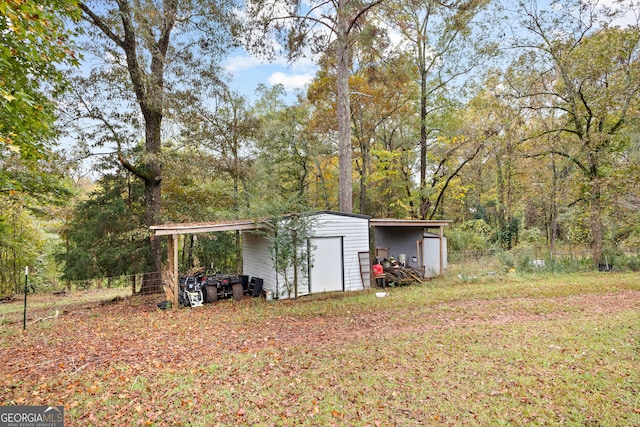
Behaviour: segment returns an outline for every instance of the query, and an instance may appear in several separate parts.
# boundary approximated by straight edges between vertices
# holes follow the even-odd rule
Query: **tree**
[[[299,284],[308,278],[309,268],[313,262],[313,249],[309,241],[315,222],[315,217],[307,212],[290,214],[285,216],[279,215],[273,216],[266,224],[266,229],[261,233],[270,242],[269,251],[277,273],[284,283],[287,298],[298,298]],[[281,294],[277,288],[275,298],[279,298]]]
[[[10,197],[0,196],[0,294],[19,293],[21,289],[24,267],[34,265],[39,251],[44,247],[44,236],[29,210],[24,207],[19,197]]]
[[[81,1],[80,6],[96,56],[106,61],[104,72],[95,76],[106,78],[115,86],[110,89],[116,96],[128,92],[133,95],[143,123],[144,154],[136,164],[125,156],[124,143],[129,141],[123,140],[114,127],[114,119],[126,118],[122,111],[116,109],[108,118],[95,104],[85,100],[87,117],[97,121],[111,131],[111,141],[117,144],[117,156],[121,166],[143,181],[145,190],[145,224],[149,226],[161,223],[163,166],[162,157],[162,119],[180,99],[189,98],[200,81],[212,82],[217,70],[215,58],[225,51],[230,41],[229,37],[235,25],[233,9],[236,3],[232,0],[213,3],[198,0],[182,1],[175,0],[141,1],[114,0],[109,2],[99,1]],[[159,239],[149,239],[150,257],[148,269],[151,273],[161,271],[162,247]],[[157,283],[145,281],[142,292],[156,291],[160,289]]]
[[[429,125],[429,117],[440,110],[447,107],[452,97],[443,95],[446,91],[451,92],[452,88],[461,77],[471,72],[479,64],[481,46],[487,35],[480,35],[472,39],[473,20],[479,15],[488,2],[487,0],[457,0],[446,2],[431,0],[420,2],[401,0],[389,0],[384,5],[384,18],[389,19],[403,35],[403,48],[412,53],[413,64],[419,85],[420,171],[419,183],[423,193],[427,193],[428,146],[430,140],[434,140],[438,133],[438,129]],[[424,219],[429,215],[430,202],[426,195],[421,198],[420,209],[420,217]]]
[[[47,253],[45,226],[50,208],[63,204],[70,193],[67,183],[56,166],[58,158],[52,153],[56,135],[55,118],[55,104],[67,87],[62,68],[78,65],[78,59],[72,39],[74,33],[66,23],[80,18],[75,0],[45,0],[39,1],[5,0],[0,3],[0,265],[0,292],[16,291],[25,265],[36,267],[39,255]]]
[[[359,189],[355,205],[361,214],[371,214],[383,211],[394,201],[398,194],[396,186],[388,182],[380,186],[374,185],[393,176],[407,178],[401,170],[409,167],[410,162],[402,155],[413,148],[400,141],[402,132],[407,125],[405,119],[410,113],[413,86],[411,80],[411,74],[406,66],[405,57],[392,55],[379,57],[381,50],[373,49],[354,49],[354,54],[359,60],[354,62],[350,75],[351,98],[351,133],[354,146],[354,161],[358,179]],[[322,116],[327,115],[334,116],[335,112],[333,105],[329,102],[332,97],[330,86],[335,80],[335,74],[324,68],[312,84],[308,92],[309,100],[313,106],[314,122],[322,126],[326,135],[334,122],[322,122]],[[392,161],[382,166],[389,174],[381,173],[377,160],[381,157]],[[391,153],[383,153],[383,151],[398,151],[398,156]],[[399,195],[405,194],[401,185]],[[410,178],[403,183],[410,185]],[[395,194],[390,194],[391,188]]]
[[[334,2],[319,1],[308,3],[297,1],[283,3],[276,0],[251,0],[248,7],[249,27],[252,31],[246,41],[247,46],[255,52],[264,52],[269,49],[263,38],[265,33],[273,31],[291,60],[298,58],[305,47],[310,46],[314,54],[325,49],[333,39],[332,51],[336,59],[336,99],[339,163],[339,208],[341,212],[352,213],[352,151],[351,142],[349,72],[351,58],[350,48],[355,39],[354,34],[365,25],[365,14],[385,0],[338,0]]]
[[[270,89],[260,86],[257,92],[260,97],[256,102],[252,111],[258,125],[255,132],[253,147],[255,159],[253,166],[254,176],[251,191],[254,196],[253,209],[264,209],[265,205],[294,204],[290,207],[298,210],[302,207],[313,207],[319,209],[330,209],[336,205],[336,199],[329,196],[328,186],[332,180],[330,175],[334,168],[334,152],[329,144],[315,128],[312,104],[301,100],[298,104],[287,105],[284,100],[285,93],[283,86],[277,85]],[[268,198],[263,197],[268,194]]]
[[[77,20],[79,16],[76,0],[46,0],[38,1],[4,0],[0,6],[0,156],[5,156],[5,147],[19,151],[23,159],[36,159],[44,157],[51,145],[52,138],[55,134],[55,99],[65,88],[66,82],[61,68],[79,64],[71,39],[73,33],[66,24],[66,20]]]
[[[212,169],[211,173],[224,174],[232,180],[233,200],[233,206],[224,215],[229,216],[233,211],[233,217],[238,218],[250,208],[250,201],[247,197],[248,182],[251,166],[248,154],[250,148],[250,144],[258,126],[258,121],[251,112],[245,97],[232,91],[224,85],[220,85],[215,92],[213,99],[207,99],[206,103],[197,101],[183,110],[180,120],[182,129],[180,140],[189,145],[197,147],[210,157],[207,161],[211,162]]]
[[[200,211],[203,215],[202,221],[223,218],[237,218],[245,216],[250,207],[250,199],[248,194],[249,180],[252,173],[251,162],[248,155],[251,138],[256,131],[257,121],[251,113],[244,97],[232,91],[223,84],[213,90],[213,97],[205,101],[196,99],[182,109],[179,119],[182,130],[180,134],[180,141],[191,150],[190,157],[202,160],[192,165],[186,165],[187,169],[191,169],[195,166],[200,168],[200,173],[196,173],[191,177],[196,181],[195,186],[201,190],[219,189],[217,196],[202,201],[201,205],[206,207]],[[235,248],[236,271],[241,271],[242,252],[240,236],[240,232],[236,231],[231,247]],[[216,254],[225,252],[224,244],[220,243]],[[206,238],[200,240],[207,242]],[[215,183],[222,185],[210,185]]]
[[[145,273],[148,256],[148,246],[145,241],[147,235],[144,222],[144,189],[140,182],[134,179],[129,171],[116,169],[114,173],[106,173],[97,181],[97,187],[86,200],[79,202],[75,208],[73,217],[65,230],[65,237],[69,241],[67,249],[58,255],[58,259],[65,264],[64,280],[73,281]],[[103,167],[114,167],[114,162],[106,161]]]
[[[515,245],[519,229],[519,223],[522,215],[520,203],[522,193],[521,189],[527,180],[518,178],[526,174],[519,166],[524,156],[521,151],[522,142],[528,129],[522,111],[509,99],[505,99],[505,94],[501,88],[503,83],[499,75],[492,73],[483,83],[484,87],[467,103],[463,118],[465,135],[478,141],[482,141],[484,152],[476,166],[483,169],[482,174],[489,177],[491,181],[489,188],[482,188],[482,183],[477,182],[478,195],[475,208],[483,210],[483,218],[496,228],[496,241],[509,250]]]
[[[359,57],[358,69],[353,70],[350,85],[353,89],[351,97],[352,134],[356,144],[356,168],[360,177],[358,202],[360,213],[367,214],[371,212],[368,197],[368,183],[375,168],[373,164],[372,151],[379,149],[383,146],[403,151],[411,148],[384,139],[385,130],[406,124],[401,120],[411,107],[412,92],[415,88],[411,81],[412,73],[406,65],[406,55],[390,52],[382,53],[383,49],[375,47],[359,49],[356,53]],[[397,168],[402,168],[403,164],[394,164],[393,171],[398,172]]]
[[[3,176],[8,177],[0,194],[0,292],[10,289],[17,291],[22,277],[21,273],[25,266],[30,266],[35,274],[40,273],[43,281],[46,271],[52,270],[50,244],[55,238],[53,231],[58,209],[66,205],[74,192],[60,167],[61,159],[52,153],[47,161],[32,161],[33,166],[25,166],[26,161],[20,158],[18,153],[11,152],[9,156],[0,159],[0,166]],[[39,271],[33,270],[37,266]]]
[[[624,28],[614,26],[614,19],[634,8],[634,4],[616,4],[619,9],[606,8],[594,3],[586,3],[568,0],[557,5],[553,10],[538,10],[534,4],[520,4],[519,16],[527,34],[514,33],[515,46],[526,50],[513,65],[510,81],[514,97],[528,100],[527,108],[541,116],[561,116],[553,128],[542,129],[537,136],[551,135],[567,140],[567,144],[532,152],[533,156],[544,157],[554,154],[567,158],[578,168],[582,189],[577,199],[587,205],[592,255],[594,263],[602,263],[605,227],[604,216],[608,201],[606,184],[617,154],[630,142],[624,132],[631,112],[636,110],[640,100],[640,67],[638,63],[640,50],[640,31],[637,23]]]

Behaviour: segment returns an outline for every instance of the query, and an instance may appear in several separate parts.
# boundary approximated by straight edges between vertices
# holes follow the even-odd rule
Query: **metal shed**
[[[297,296],[323,292],[364,290],[370,286],[370,269],[368,216],[328,211],[320,211],[309,214],[313,219],[308,245],[311,255],[308,270],[301,273],[297,292]],[[258,234],[246,232],[243,236],[243,274],[264,279],[263,288],[267,293],[267,298],[288,298],[291,291],[285,288],[286,278],[290,281],[294,271],[287,271],[288,278],[281,273],[276,272],[271,255],[269,240]]]
[[[371,219],[370,223],[373,233],[374,257],[381,259],[392,258],[409,267],[421,268],[425,277],[432,277],[444,274],[447,266],[447,259],[446,238],[444,234],[444,227],[449,225],[451,221],[381,219]],[[427,231],[434,229],[434,233]]]
[[[371,287],[370,230],[373,230],[374,256],[393,256],[398,259],[403,256],[408,266],[425,266],[425,274],[443,275],[446,267],[446,241],[443,230],[451,221],[432,221],[385,219],[371,219],[367,216],[329,211],[318,211],[309,214],[314,218],[312,231],[308,244],[312,250],[311,263],[298,288],[297,296],[322,292],[362,290]],[[177,308],[178,288],[178,236],[182,234],[195,234],[228,231],[242,231],[243,257],[243,275],[263,278],[263,287],[269,298],[287,298],[283,288],[284,278],[277,273],[271,257],[269,240],[256,231],[266,227],[266,222],[253,220],[239,220],[205,223],[169,224],[150,227],[155,237],[168,236],[168,261],[164,280],[173,303]],[[426,232],[436,229],[438,234]]]

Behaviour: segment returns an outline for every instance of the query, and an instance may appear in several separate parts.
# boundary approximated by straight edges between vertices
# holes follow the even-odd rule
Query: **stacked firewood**
[[[425,279],[424,274],[421,268],[416,268],[397,266],[392,267],[383,269],[386,275],[386,283],[394,283],[400,285],[406,285],[414,283],[423,283]]]

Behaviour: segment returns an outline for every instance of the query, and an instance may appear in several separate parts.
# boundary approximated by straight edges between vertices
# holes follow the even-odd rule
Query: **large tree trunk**
[[[603,263],[603,242],[604,236],[602,199],[601,186],[600,152],[596,147],[593,151],[588,153],[588,167],[584,170],[589,180],[589,212],[590,228],[592,240],[591,244],[592,256],[592,262],[596,265]],[[583,144],[587,149],[593,146],[593,140],[588,140]]]
[[[161,109],[160,112],[148,112],[144,113],[146,124],[146,139],[145,144],[149,159],[145,165],[146,173],[144,178],[145,186],[145,225],[149,226],[161,224],[161,196],[162,166],[160,161],[161,149],[161,134],[160,130],[162,118]],[[150,238],[149,242],[150,254],[148,262],[147,271],[140,292],[141,294],[161,292],[162,288],[160,274],[162,270],[162,245],[159,239]]]
[[[349,76],[349,52],[348,29],[349,25],[346,7],[347,0],[340,0],[337,12],[337,112],[339,155],[339,212],[352,213],[352,151],[350,133],[350,109],[349,86],[348,78]]]
[[[419,63],[421,67],[420,74],[421,74],[420,91],[421,91],[420,98],[420,180],[419,184],[421,189],[426,189],[427,152],[427,126],[426,122],[427,112],[427,103],[426,84],[427,74],[424,65],[424,61],[421,56]],[[420,219],[426,219],[431,203],[429,199],[421,191],[420,202]]]
[[[557,216],[558,215],[557,198],[559,178],[555,159],[552,154],[552,184],[550,198],[550,204],[548,222],[548,235],[549,249],[552,255],[555,251],[555,246],[557,235],[557,228],[558,223]]]
[[[366,203],[367,205],[366,196],[366,191],[367,187],[366,182],[369,171],[369,149],[368,142],[365,141],[366,138],[362,138],[362,141],[360,146],[361,152],[361,171],[360,176],[359,207],[359,212],[362,214],[366,214]]]
[[[590,203],[590,222],[592,238],[592,246],[591,244],[593,262],[597,265],[603,263],[603,233],[602,206],[602,202],[600,185],[600,181],[598,177],[593,177],[590,186],[590,194],[591,198]]]
[[[118,159],[123,167],[145,182],[145,223],[146,227],[161,224],[161,186],[162,174],[161,151],[161,129],[164,105],[164,78],[165,62],[172,30],[177,19],[178,0],[164,0],[157,11],[163,20],[159,34],[155,34],[152,27],[138,27],[135,21],[136,13],[135,2],[118,0],[119,19],[122,26],[120,30],[114,30],[109,22],[105,20],[85,3],[80,2],[79,6],[83,12],[83,16],[121,49],[125,55],[127,67],[133,90],[145,122],[145,151],[143,159],[139,164],[134,165],[126,159],[118,144]],[[150,252],[146,272],[140,292],[145,293],[161,292],[162,248],[160,240],[149,237]],[[137,41],[138,31],[146,37],[157,35],[157,39],[153,40],[147,52],[151,57],[149,70],[145,69],[144,56]]]

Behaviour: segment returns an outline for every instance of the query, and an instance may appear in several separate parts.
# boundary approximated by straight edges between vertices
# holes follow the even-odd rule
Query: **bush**
[[[500,262],[506,271],[516,268],[515,267],[516,263],[516,259],[513,252],[504,250],[502,251],[497,251],[495,256]]]
[[[469,220],[457,227],[450,230],[447,234],[447,244],[451,251],[484,251],[489,248],[492,231],[491,227],[483,220]]]
[[[614,261],[612,263],[617,271],[640,271],[640,254],[626,254],[628,255],[623,255],[615,257]]]
[[[527,252],[520,254],[516,259],[517,270],[523,272],[532,272],[534,269],[533,263],[530,256]],[[543,265],[546,266],[546,263]],[[541,267],[539,268],[543,268],[545,267]]]
[[[544,237],[543,232],[538,228],[534,227],[527,229],[521,230],[519,234],[519,240],[523,243],[537,245],[541,245],[544,241]]]

